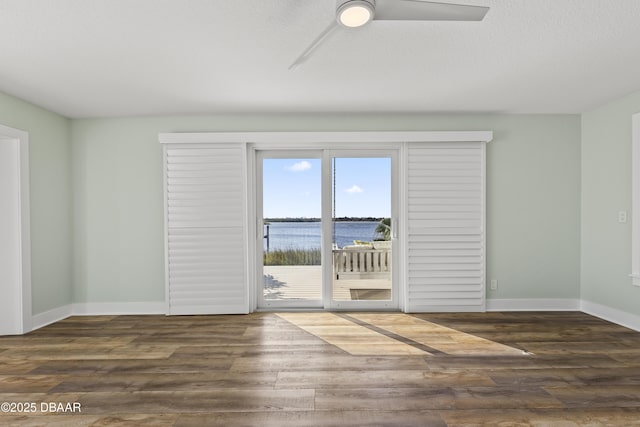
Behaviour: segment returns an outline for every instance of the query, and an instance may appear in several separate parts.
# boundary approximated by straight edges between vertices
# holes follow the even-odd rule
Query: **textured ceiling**
[[[0,90],[70,117],[90,117],[173,114],[304,112],[459,112],[580,113],[640,88],[640,0],[459,0],[455,2],[492,7],[483,22],[375,22],[357,31],[336,30],[308,61],[293,71],[287,67],[334,18],[336,0],[0,0]]]

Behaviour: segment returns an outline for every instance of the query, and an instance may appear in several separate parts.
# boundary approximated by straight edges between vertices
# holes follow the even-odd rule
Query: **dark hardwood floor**
[[[0,337],[0,401],[3,405],[0,425],[95,426],[376,426],[640,426],[640,333],[579,313],[519,313],[465,314],[329,313],[261,313],[232,316],[112,316],[72,317],[21,337]]]

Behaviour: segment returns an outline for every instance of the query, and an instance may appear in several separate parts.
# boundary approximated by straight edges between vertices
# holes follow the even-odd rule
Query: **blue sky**
[[[263,159],[263,212],[265,218],[286,217],[321,217],[321,159]],[[367,217],[390,217],[390,192],[391,162],[389,158],[336,158],[336,216]]]

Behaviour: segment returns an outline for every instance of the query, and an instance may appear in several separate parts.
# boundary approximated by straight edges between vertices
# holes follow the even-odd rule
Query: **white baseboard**
[[[487,311],[580,311],[629,328],[640,332],[640,316],[603,305],[584,300],[570,299],[486,299]],[[109,303],[76,303],[60,307],[41,313],[32,316],[32,330],[38,329],[66,318],[73,315],[134,315],[165,314],[166,306],[164,301],[158,302],[131,302]]]
[[[576,311],[580,310],[580,300],[576,299],[486,299],[486,310],[489,311]]]
[[[166,314],[166,304],[163,300],[159,302],[121,302],[99,303],[74,303],[72,315],[139,315],[162,314]]]
[[[63,306],[32,316],[32,326],[31,330],[35,330],[74,315],[84,316],[85,315],[139,315],[162,314],[166,314],[166,304],[163,300],[159,302],[128,302],[106,303],[76,303]]]
[[[35,330],[56,322],[64,319],[72,315],[72,305],[66,305],[41,313],[32,316],[32,321],[31,330]]]
[[[584,300],[582,300],[580,309],[585,313],[617,324],[640,332],[640,316],[617,309],[607,306]]]

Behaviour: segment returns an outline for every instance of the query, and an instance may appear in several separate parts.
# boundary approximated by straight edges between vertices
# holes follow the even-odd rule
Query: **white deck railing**
[[[388,277],[391,270],[391,249],[353,248],[347,249],[333,249],[333,260],[334,272],[336,279],[345,278],[354,279],[358,278],[363,279],[371,279]]]

